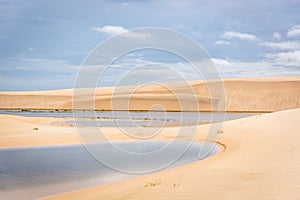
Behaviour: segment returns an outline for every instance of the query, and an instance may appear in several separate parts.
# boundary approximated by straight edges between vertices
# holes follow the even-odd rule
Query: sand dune
[[[299,129],[300,109],[295,109],[230,121],[225,123],[224,131],[219,142],[225,149],[225,150],[210,158],[178,168],[112,184],[90,188],[50,197],[47,199],[162,199],[253,199],[299,199],[300,175],[300,159],[299,155],[300,149],[300,138]],[[201,132],[210,125],[201,125],[199,131]]]
[[[138,88],[132,87],[122,87],[117,90],[114,88],[101,88],[95,90],[95,109],[100,110],[128,110],[147,110],[151,109],[160,110],[178,111],[183,110],[193,111],[197,110],[204,111],[211,111],[213,105],[226,99],[226,111],[235,112],[269,112],[296,108],[300,108],[300,77],[290,77],[286,78],[238,79],[224,80],[225,99],[212,98],[205,83],[201,81],[190,82],[190,86],[182,83],[170,84],[166,84],[167,87],[159,85],[147,85]],[[59,91],[25,92],[0,92],[0,109],[60,109],[58,110],[72,109],[72,98],[73,90],[59,90]],[[184,108],[180,107],[180,103],[190,104],[191,98],[189,97],[191,88],[194,90],[194,97],[198,103],[198,108],[194,106]],[[159,103],[162,106],[156,109],[151,106]],[[86,105],[86,99],[81,99],[82,105]],[[128,105],[124,105],[124,99],[129,101]],[[178,95],[183,97],[178,102]],[[111,100],[113,95],[113,103]]]
[[[112,184],[85,189],[51,197],[50,199],[154,199],[244,199],[297,199],[300,185],[300,159],[299,155],[300,149],[300,122],[300,109],[294,109],[240,119],[226,122],[219,143],[223,151],[214,156],[204,160],[178,168]],[[61,119],[47,118],[34,118],[4,115],[0,115],[0,122],[1,131],[0,138],[0,148],[65,144],[81,143],[74,127],[61,127],[53,126],[53,122]],[[116,141],[132,140],[132,138],[125,135],[117,128],[104,128],[104,132],[109,136],[109,140]],[[151,138],[155,140],[173,140],[178,131],[178,127],[165,128],[157,137]],[[210,125],[199,125],[196,141],[202,141],[207,130]]]
[[[296,78],[241,79],[225,80],[223,84],[226,92],[226,111],[257,112],[280,111],[267,114],[225,122],[223,131],[218,142],[223,151],[210,158],[178,168],[152,174],[108,185],[98,186],[49,197],[51,199],[198,199],[298,199],[300,187],[300,159],[299,155],[300,149],[300,122],[300,77]],[[6,115],[0,115],[0,148],[41,146],[46,145],[75,144],[80,143],[81,141],[74,127],[61,127],[57,121],[67,119],[23,117]],[[179,103],[173,93],[180,94],[184,101],[189,101],[189,95],[187,86],[179,83],[169,85],[172,90],[158,85],[148,85],[140,88],[131,94],[133,87],[119,87],[114,100],[119,109],[124,109],[123,100],[129,98],[129,108],[133,110],[147,110],[154,104],[160,104],[167,110],[179,111]],[[63,110],[72,108],[72,90],[62,90],[58,91],[28,92],[0,92],[0,109],[59,109]],[[200,110],[210,110],[212,106],[211,99],[205,83],[197,81],[190,83],[196,95]],[[95,90],[95,104],[97,109],[111,109],[111,97],[116,88],[103,88]],[[102,130],[110,141],[123,141],[134,140],[130,136],[123,134],[121,129],[104,126]],[[164,140],[171,141],[176,137],[179,127],[164,127],[162,131],[150,140]],[[197,126],[197,134],[195,141],[203,141],[210,124]],[[152,132],[152,127],[136,131],[144,136]],[[181,137],[182,141],[189,137],[190,132],[185,130],[186,137]],[[218,102],[223,99],[213,99],[213,102]],[[89,133],[89,127],[83,130]],[[85,99],[79,99],[85,104]],[[130,128],[133,133],[136,128]]]
[[[19,147],[44,146],[43,145],[68,144],[80,143],[80,140],[76,133],[75,129],[71,127],[57,127],[50,124],[60,119],[48,118],[40,118],[24,117],[9,115],[0,115],[0,125],[1,129],[0,140],[0,148]]]

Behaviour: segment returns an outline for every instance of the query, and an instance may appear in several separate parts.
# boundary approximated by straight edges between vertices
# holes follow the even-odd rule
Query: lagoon
[[[181,126],[196,125],[208,123],[212,123],[226,121],[255,115],[255,113],[236,113],[214,112],[137,112],[115,111],[99,111],[95,112],[89,111],[77,111],[73,113],[72,111],[67,112],[61,111],[31,111],[1,110],[0,114],[7,114],[30,117],[43,117],[66,118],[75,118],[77,126],[84,126],[121,127],[133,127],[137,126],[150,127],[175,126]],[[66,124],[74,126],[75,125],[74,120],[67,120],[63,121],[60,121]]]
[[[89,146],[89,150],[93,149],[104,154],[103,159],[95,159],[95,156],[90,154],[83,145],[70,145],[42,147],[0,149],[0,196],[5,199],[31,199],[92,186],[111,183],[158,171],[172,168],[195,162],[216,154],[220,149],[212,143],[195,143],[189,144],[186,142],[139,141],[137,142],[124,142],[104,143],[93,144]],[[133,160],[122,156],[116,156],[116,147],[120,148],[135,155],[143,155],[141,156],[148,159],[140,160],[133,156]],[[178,158],[176,156],[172,158],[173,154],[178,150],[182,152]],[[206,152],[204,157],[199,157],[199,151]],[[125,169],[130,169],[130,172],[121,172]]]

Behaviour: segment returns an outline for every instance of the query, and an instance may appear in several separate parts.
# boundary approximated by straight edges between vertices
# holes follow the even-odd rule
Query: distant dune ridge
[[[191,88],[187,84],[181,83],[167,84],[169,89],[160,85],[146,85],[137,89],[133,94],[132,92],[133,86],[125,87],[120,87],[123,89],[114,93],[115,88],[97,88],[95,91],[95,110],[112,110],[113,103],[113,110],[157,110],[180,111],[211,111],[213,104],[223,99],[212,99],[209,92],[206,84],[202,81],[194,81],[189,83],[193,89],[199,106],[197,107],[184,108],[180,107],[180,103],[187,101],[191,99],[185,92]],[[225,110],[231,112],[270,112],[296,108],[300,108],[300,77],[287,77],[285,78],[228,79],[223,81],[226,101],[226,106]],[[0,109],[49,109],[68,110],[72,109],[72,101],[73,89],[67,90],[48,91],[26,92],[0,92]],[[129,100],[128,105],[124,105],[125,100]],[[83,105],[87,103],[81,99]],[[153,105],[162,105],[154,108]],[[178,94],[180,97],[180,102],[178,100]]]

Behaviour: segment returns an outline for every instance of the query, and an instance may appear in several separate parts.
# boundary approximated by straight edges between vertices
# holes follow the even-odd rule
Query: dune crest
[[[133,86],[123,87],[115,93],[115,88],[99,88],[95,89],[95,110],[112,110],[112,98],[116,105],[124,100],[129,99],[129,107],[119,106],[115,106],[113,110],[141,110],[146,111],[152,109],[152,105],[156,104],[160,104],[164,110],[171,111],[211,111],[214,103],[225,99],[212,99],[209,92],[206,84],[202,81],[195,81],[188,84],[178,83],[166,84],[170,89],[156,85],[146,85],[136,91],[132,94],[132,90]],[[226,111],[231,112],[270,112],[298,108],[300,107],[300,77],[289,77],[285,78],[228,79],[223,81],[226,104]],[[31,109],[68,110],[72,109],[72,101],[73,89],[68,90],[48,91],[24,92],[0,92],[0,109]],[[193,88],[194,96],[198,102],[198,110],[195,110],[195,107],[182,109],[178,100],[176,94],[181,96],[181,101],[186,102],[191,101],[189,95],[185,92]]]

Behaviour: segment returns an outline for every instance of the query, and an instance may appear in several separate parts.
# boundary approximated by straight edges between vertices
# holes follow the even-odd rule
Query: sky
[[[152,27],[167,28],[186,35],[201,45],[213,62],[222,78],[240,78],[290,76],[300,76],[300,0],[247,0],[233,0],[229,1],[219,0],[189,0],[185,1],[177,0],[91,0],[87,1],[57,0],[0,0],[0,91],[46,90],[72,88],[76,79],[78,71],[92,50],[98,45],[118,34],[141,27]],[[163,81],[176,81],[171,73],[159,71],[158,63],[176,68],[190,80],[197,79],[191,70],[186,70],[186,63],[173,59],[174,55],[165,56],[165,52],[152,51],[154,52],[134,52],[116,61],[114,66],[108,70],[101,86],[111,86],[115,84],[115,80],[125,72],[139,65],[150,66],[134,76],[129,76],[122,84],[127,85],[138,83],[139,76],[151,83],[151,79],[162,79],[160,74],[164,73]]]

